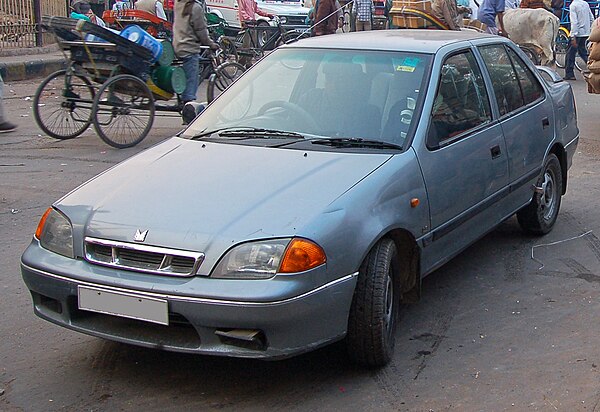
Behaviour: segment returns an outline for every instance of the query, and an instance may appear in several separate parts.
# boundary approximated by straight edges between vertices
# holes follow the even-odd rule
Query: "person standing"
[[[17,127],[16,125],[7,121],[5,117],[4,107],[3,100],[3,94],[4,84],[1,74],[0,77],[0,133],[4,133],[14,131]]]
[[[238,0],[238,17],[240,21],[242,28],[246,26],[246,22],[256,22],[256,15],[262,16],[271,19],[275,16],[265,12],[260,9],[257,4],[255,0]]]
[[[535,9],[542,8],[552,12],[552,10],[546,6],[543,0],[522,0],[519,7],[522,8],[526,8]]]
[[[183,61],[183,67],[186,77],[186,87],[181,97],[184,104],[188,102],[196,100],[196,96],[199,83],[199,56],[202,50],[202,46],[207,46],[214,50],[218,49],[219,45],[210,38],[207,26],[204,9],[202,5],[194,0],[176,0],[174,13],[173,36],[173,46],[177,57]]]
[[[569,14],[571,27],[569,43],[566,54],[565,76],[564,80],[575,80],[574,70],[577,53],[586,63],[588,59],[588,53],[586,47],[586,42],[590,34],[592,24],[594,18],[589,5],[585,0],[573,0],[569,7]]]
[[[372,26],[371,23],[375,10],[373,0],[355,0],[355,5],[357,10],[356,15],[356,31],[366,31],[371,30]]]
[[[315,19],[316,24],[314,30],[315,36],[333,34],[336,32],[338,25],[338,17],[335,5],[335,0],[318,0],[316,8]]]
[[[487,33],[508,37],[508,34],[504,28],[503,17],[505,9],[505,0],[484,0],[478,10],[478,20],[487,25]],[[496,17],[499,24],[499,28],[496,24]]]
[[[135,9],[148,12],[164,20],[168,20],[167,19],[162,2],[158,0],[137,0],[135,3]]]

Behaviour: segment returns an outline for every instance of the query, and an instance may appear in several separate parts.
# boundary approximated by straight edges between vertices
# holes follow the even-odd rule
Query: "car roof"
[[[327,48],[338,49],[371,50],[402,51],[427,53],[434,54],[442,47],[454,43],[462,43],[477,39],[492,38],[502,41],[502,37],[477,32],[473,30],[455,31],[448,30],[406,29],[392,29],[346,33],[313,37],[290,44],[294,47]]]

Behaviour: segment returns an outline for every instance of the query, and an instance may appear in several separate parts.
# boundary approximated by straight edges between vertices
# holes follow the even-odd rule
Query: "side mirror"
[[[191,102],[187,102],[184,106],[182,110],[182,115],[183,121],[186,125],[190,123],[201,113],[205,110],[206,106],[205,104],[192,101]]]

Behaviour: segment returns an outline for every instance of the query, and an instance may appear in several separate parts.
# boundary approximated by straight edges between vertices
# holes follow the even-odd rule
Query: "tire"
[[[555,63],[558,68],[564,68],[566,64],[566,53],[569,43],[569,38],[568,31],[561,27],[559,31],[555,41],[554,52],[554,57]]]
[[[262,48],[264,47],[269,38],[269,32],[268,30],[264,30],[264,28],[269,26],[268,22],[263,21],[259,21],[257,24],[256,37],[257,35],[257,45]]]
[[[134,146],[143,140],[149,132],[152,126],[155,114],[155,107],[153,97],[147,85],[140,79],[133,75],[123,74],[109,79],[103,84],[95,98],[93,108],[94,116],[93,121],[96,132],[106,143],[116,148],[126,148]]]
[[[221,65],[215,69],[215,73],[210,76],[207,88],[207,101],[210,103],[228,87],[245,71],[245,67],[238,63],[234,62],[229,62]]]
[[[530,203],[521,210],[517,212],[517,219],[522,229],[527,233],[537,235],[543,235],[551,231],[556,221],[559,212],[563,190],[562,170],[558,158],[553,154],[549,154],[545,162],[543,172],[536,184],[536,187],[541,189],[541,192],[535,192]]]
[[[400,288],[397,280],[398,266],[398,253],[394,242],[390,239],[383,239],[371,250],[360,268],[356,287],[350,311],[348,331],[346,338],[348,352],[351,359],[360,364],[371,367],[378,367],[386,365],[392,358],[395,342],[395,332],[399,306]]]
[[[50,75],[41,83],[36,92],[33,101],[33,114],[38,125],[45,133],[54,138],[63,140],[75,138],[85,131],[91,123],[92,109],[95,93],[90,81],[85,77],[69,73],[65,70],[60,70]]]

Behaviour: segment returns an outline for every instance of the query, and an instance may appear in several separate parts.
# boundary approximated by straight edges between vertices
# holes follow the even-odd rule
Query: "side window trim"
[[[477,68],[482,81],[485,101],[486,99],[490,119],[476,126],[455,135],[443,141],[436,145],[431,143],[430,133],[433,126],[432,113],[429,114],[428,126],[426,130],[426,146],[429,151],[434,151],[449,146],[458,141],[468,138],[472,135],[478,133],[484,129],[492,126],[498,122],[493,109],[494,103],[490,91],[493,91],[490,86],[491,82],[488,82],[488,73],[483,61],[480,57],[479,52],[475,46],[471,46],[458,50],[454,50],[443,57],[441,66],[443,67],[450,58],[463,54],[472,56],[475,65],[472,69]],[[436,80],[436,90],[434,99],[437,98],[441,83],[441,70],[439,75]]]

